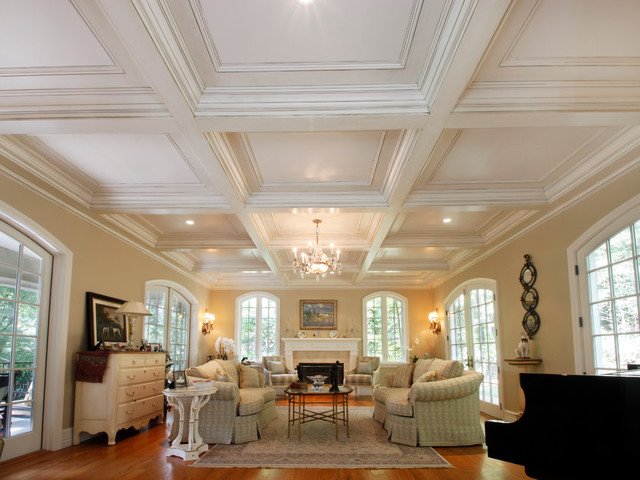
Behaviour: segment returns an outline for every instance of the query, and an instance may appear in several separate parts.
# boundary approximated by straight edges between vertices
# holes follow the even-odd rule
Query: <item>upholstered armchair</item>
[[[356,366],[357,367],[345,374],[344,384],[354,388],[356,395],[358,395],[358,389],[361,387],[369,387],[373,395],[373,389],[379,385],[380,381],[380,358],[375,356],[361,356],[357,358]]]
[[[263,366],[266,372],[268,380],[267,384],[273,388],[277,394],[283,394],[285,388],[295,381],[299,379],[296,371],[287,368],[285,358],[284,356],[264,356],[262,359]]]

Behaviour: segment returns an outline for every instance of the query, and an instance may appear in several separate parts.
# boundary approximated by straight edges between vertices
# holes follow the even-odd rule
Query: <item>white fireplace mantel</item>
[[[293,367],[293,356],[294,352],[315,352],[319,351],[324,352],[349,352],[351,369],[356,362],[358,354],[358,345],[361,340],[360,338],[282,338],[285,345],[285,350],[284,354],[286,358],[286,364]]]

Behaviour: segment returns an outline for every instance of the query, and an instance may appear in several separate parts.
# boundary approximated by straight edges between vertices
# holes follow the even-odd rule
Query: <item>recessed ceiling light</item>
[[[302,5],[309,5],[315,1],[316,0],[296,0],[297,2],[298,3]]]
[[[188,225],[194,225],[195,222],[192,220],[187,220],[184,222]]]
[[[442,219],[443,223],[449,223],[453,220],[451,218],[447,217],[446,217]]]

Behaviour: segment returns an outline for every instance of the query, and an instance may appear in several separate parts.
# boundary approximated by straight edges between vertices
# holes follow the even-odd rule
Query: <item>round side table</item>
[[[209,400],[211,396],[219,389],[215,387],[201,388],[191,387],[179,389],[166,389],[162,391],[170,405],[177,408],[180,415],[180,421],[178,433],[167,451],[166,456],[178,456],[186,460],[197,460],[201,453],[208,451],[208,445],[203,442],[198,429],[199,411]],[[188,435],[186,443],[182,443],[182,439],[185,428],[188,428]],[[188,426],[186,419],[185,412],[188,408],[189,413]]]

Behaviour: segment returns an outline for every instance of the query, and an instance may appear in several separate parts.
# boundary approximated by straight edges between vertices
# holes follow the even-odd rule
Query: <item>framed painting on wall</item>
[[[116,315],[115,311],[126,302],[123,300],[91,292],[86,292],[86,314],[88,325],[88,335],[89,349],[92,349],[97,343],[102,342],[106,346],[126,346],[128,342],[128,331],[124,315]]]
[[[320,329],[332,330],[336,329],[337,321],[337,300],[300,300],[300,315],[301,329],[321,330]]]

